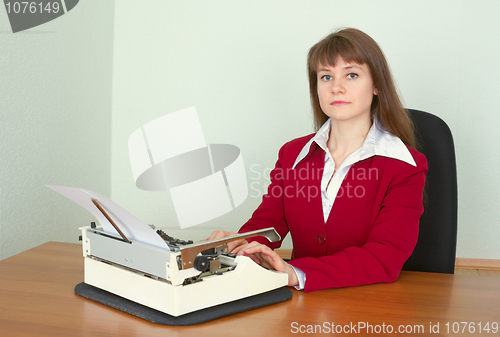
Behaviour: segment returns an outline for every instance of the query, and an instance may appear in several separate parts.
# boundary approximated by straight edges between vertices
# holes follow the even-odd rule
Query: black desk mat
[[[178,326],[185,326],[199,324],[229,315],[273,304],[285,301],[291,298],[292,294],[291,290],[286,287],[280,288],[249,297],[203,309],[175,317],[162,312],[137,303],[103,290],[82,282],[75,287],[75,293],[80,296],[90,299],[105,305],[122,311],[154,323],[165,325]]]

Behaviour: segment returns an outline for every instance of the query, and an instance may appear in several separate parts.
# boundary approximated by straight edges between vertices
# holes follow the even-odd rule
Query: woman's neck
[[[332,119],[331,124],[331,128],[328,143],[327,141],[327,146],[338,168],[343,161],[351,154],[362,146],[370,129],[372,123],[370,118],[360,120],[337,121]]]

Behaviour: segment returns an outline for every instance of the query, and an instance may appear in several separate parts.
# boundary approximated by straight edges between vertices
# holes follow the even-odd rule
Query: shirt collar
[[[416,167],[416,163],[405,144],[397,137],[392,134],[376,119],[375,119],[361,148],[355,152],[357,154],[355,162],[363,160],[376,155],[396,159],[407,163]],[[327,145],[331,127],[331,119],[328,119],[313,137],[304,146],[297,157],[291,169],[295,169],[296,165],[306,158],[309,153],[312,144],[315,143],[326,152],[328,152]]]

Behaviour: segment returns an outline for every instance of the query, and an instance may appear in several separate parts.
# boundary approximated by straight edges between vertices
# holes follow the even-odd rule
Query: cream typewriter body
[[[288,281],[287,274],[268,270],[260,266],[248,257],[227,254],[227,242],[255,236],[264,236],[272,242],[281,239],[273,228],[261,230],[209,241],[191,242],[184,242],[170,238],[161,231],[157,233],[169,244],[167,249],[126,238],[110,235],[101,228],[81,227],[84,262],[84,282],[88,284],[173,316],[178,316],[195,311],[269,291],[287,285]]]
[[[273,228],[246,233],[209,241],[185,242],[171,238],[161,231],[157,231],[111,200],[95,192],[78,188],[46,185],[47,187],[77,203],[94,215],[102,227],[93,225],[81,228],[84,263],[84,282],[88,284],[135,302],[173,316],[177,316],[273,290],[288,285],[288,274],[268,270],[258,265],[248,257],[227,255],[227,243],[236,240],[263,235],[272,242],[279,241],[280,237]]]

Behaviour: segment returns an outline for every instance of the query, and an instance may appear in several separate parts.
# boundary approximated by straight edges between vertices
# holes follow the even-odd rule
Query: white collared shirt
[[[387,157],[403,161],[413,166],[417,166],[413,157],[401,139],[393,135],[376,119],[371,127],[363,144],[360,148],[347,157],[335,171],[335,163],[327,146],[331,127],[331,119],[328,119],[318,131],[314,137],[304,146],[294,162],[293,169],[306,157],[314,141],[325,153],[325,163],[321,183],[321,192],[324,220],[326,223],[333,205],[343,181],[352,165],[360,161],[376,155]],[[295,289],[302,290],[305,284],[305,273],[299,269],[292,266],[296,272],[299,280],[299,285]]]
[[[306,157],[314,141],[325,153],[325,163],[321,183],[321,191],[324,219],[326,223],[332,207],[344,179],[352,165],[358,162],[376,155],[383,156],[403,161],[413,166],[417,166],[411,154],[403,142],[397,137],[393,135],[376,119],[370,129],[362,146],[347,157],[341,165],[335,170],[336,165],[327,147],[331,126],[331,119],[329,119],[302,149],[295,161],[292,169]]]

